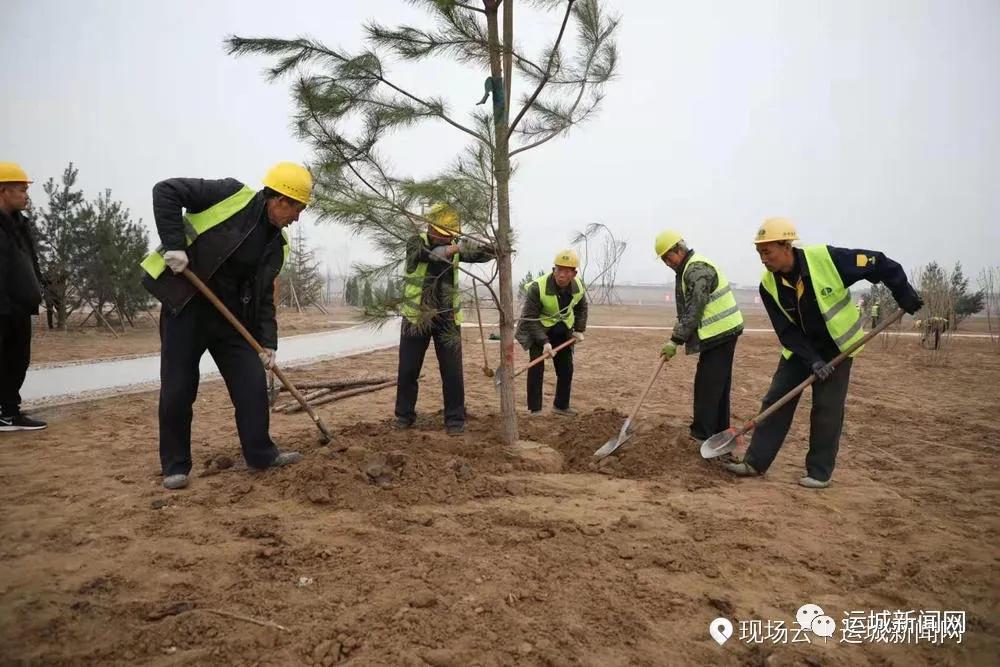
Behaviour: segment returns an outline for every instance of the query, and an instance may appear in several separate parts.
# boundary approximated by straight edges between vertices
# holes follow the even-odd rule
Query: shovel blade
[[[621,429],[618,435],[614,436],[598,449],[594,452],[593,457],[596,461],[602,459],[614,452],[632,436],[628,431],[630,424],[630,420],[626,420]]]
[[[701,455],[704,459],[710,459],[718,457],[730,452],[737,446],[738,442],[736,429],[730,428],[726,430],[716,434],[706,440],[702,443],[700,451]]]

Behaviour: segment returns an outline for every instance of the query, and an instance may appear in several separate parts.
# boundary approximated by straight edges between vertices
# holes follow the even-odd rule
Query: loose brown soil
[[[482,372],[477,331],[465,331],[468,433],[451,439],[441,431],[441,396],[434,355],[428,353],[415,430],[391,429],[393,390],[358,396],[318,409],[337,437],[334,447],[320,447],[312,424],[304,414],[272,417],[272,433],[282,448],[302,450],[306,461],[285,469],[252,474],[242,462],[224,384],[205,383],[194,410],[195,477],[186,491],[166,493],[160,486],[156,441],[156,394],[147,393],[46,410],[51,427],[40,433],[0,434],[0,659],[2,665],[331,665],[653,665],[698,664],[837,665],[994,664],[999,651],[1000,481],[994,468],[1000,434],[1000,357],[982,340],[955,341],[944,363],[932,362],[912,338],[891,346],[871,345],[856,362],[834,486],[819,492],[800,488],[810,403],[804,399],[787,445],[765,478],[738,480],[701,458],[687,436],[694,358],[678,357],[667,366],[637,421],[636,436],[611,460],[594,469],[590,454],[617,431],[652,370],[664,332],[593,330],[577,355],[573,420],[550,414],[520,420],[521,436],[559,449],[566,461],[563,474],[544,474],[509,454],[499,445],[496,391]],[[712,618],[793,620],[798,606],[816,602],[838,621],[850,610],[966,610],[968,627],[961,643],[908,645],[823,643],[749,646],[733,638],[722,648],[708,638],[707,625]],[[738,347],[733,393],[734,413],[744,419],[756,411],[778,357],[772,336],[746,334]],[[297,369],[298,380],[395,373],[395,349]]]

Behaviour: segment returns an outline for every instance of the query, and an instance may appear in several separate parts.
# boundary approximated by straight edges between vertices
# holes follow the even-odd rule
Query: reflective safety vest
[[[731,285],[719,267],[706,257],[693,253],[686,263],[681,278],[682,291],[686,298],[686,284],[684,280],[684,276],[693,263],[699,262],[706,264],[714,269],[718,278],[718,284],[716,288],[710,295],[702,314],[697,333],[699,339],[703,341],[737,329],[742,326],[744,321],[736,301]]]
[[[420,261],[414,270],[404,275],[404,283],[403,298],[400,308],[400,314],[414,325],[420,324],[420,307],[422,303],[424,288],[424,282],[427,272],[429,263],[425,261]],[[459,325],[463,322],[463,318],[460,307],[461,303],[461,296],[459,288],[459,269],[460,255],[456,252],[452,257],[453,276],[452,295],[452,304],[455,323]],[[420,237],[425,247],[430,244],[426,233],[420,233]]]
[[[860,314],[856,308],[851,308],[851,295],[849,289],[845,286],[826,245],[818,244],[803,248],[814,293],[829,334],[841,352],[847,349],[864,336]],[[762,285],[788,319],[795,322],[786,310],[781,306],[776,279],[770,271],[764,270],[761,281]],[[782,347],[782,355],[787,359],[791,357],[792,351]],[[863,348],[858,348],[851,356],[857,355]]]
[[[203,211],[196,213],[188,213],[183,216],[186,240],[189,247],[202,234],[224,222],[246,207],[257,193],[245,185],[241,190]],[[166,266],[163,256],[165,250],[161,244],[143,259],[140,265],[153,279],[158,278],[165,270]],[[290,241],[286,230],[282,229],[281,233],[285,241],[283,248],[283,264],[287,260],[290,249]]]
[[[553,327],[560,321],[565,322],[566,327],[572,331],[575,321],[575,306],[585,297],[585,286],[579,277],[574,278],[577,289],[572,295],[570,302],[565,309],[560,310],[557,294],[547,294],[546,287],[548,280],[553,274],[551,272],[540,277],[534,281],[539,286],[539,295],[542,308],[541,315],[539,319],[541,325],[547,329]]]

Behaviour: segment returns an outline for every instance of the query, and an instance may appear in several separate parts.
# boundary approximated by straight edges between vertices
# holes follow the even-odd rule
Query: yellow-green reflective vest
[[[585,295],[585,286],[579,277],[574,278],[577,289],[572,295],[570,302],[565,309],[560,310],[557,294],[547,294],[546,287],[548,280],[553,274],[551,272],[540,277],[534,281],[538,286],[542,309],[539,321],[543,327],[550,328],[561,321],[565,323],[566,327],[572,331],[575,321],[575,307]]]
[[[701,262],[713,268],[718,278],[718,284],[716,288],[710,295],[702,314],[697,333],[699,339],[703,341],[734,330],[743,325],[744,320],[738,307],[731,285],[719,267],[706,257],[697,254],[693,254],[688,260],[681,278],[682,291],[686,298],[686,284],[683,277],[694,262]]]
[[[414,270],[404,275],[404,289],[403,298],[400,308],[401,315],[415,325],[420,324],[420,307],[422,303],[424,288],[424,281],[428,267],[428,262],[418,262]],[[461,298],[459,287],[459,268],[460,256],[457,252],[452,256],[453,277],[452,302],[455,323],[459,325],[464,321],[460,308]],[[425,247],[429,245],[427,234],[421,232],[420,237]]]
[[[844,284],[826,245],[818,244],[803,248],[814,294],[829,333],[841,353],[863,337],[862,324],[859,312],[856,308],[851,308],[851,293]],[[770,271],[764,270],[761,281],[762,285],[789,320],[795,322],[786,310],[781,306],[776,279]],[[792,351],[782,347],[782,355],[787,359],[791,357]],[[856,356],[864,347],[860,347],[851,356]]]
[[[202,234],[232,217],[248,205],[256,193],[245,185],[241,190],[203,211],[196,213],[186,213],[183,219],[186,239],[189,246]],[[163,256],[164,249],[161,244],[152,252],[148,254],[140,264],[143,269],[154,279],[158,278],[165,270],[166,266]],[[284,240],[282,265],[286,261],[290,250],[290,241],[286,230],[282,229],[282,235]]]

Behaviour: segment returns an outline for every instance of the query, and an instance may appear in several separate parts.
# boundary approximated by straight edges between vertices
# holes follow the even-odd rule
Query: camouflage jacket
[[[686,354],[693,354],[710,349],[742,333],[742,326],[737,330],[724,333],[704,341],[700,340],[697,334],[702,315],[710,296],[718,287],[718,275],[714,268],[703,262],[696,262],[685,274],[685,269],[689,260],[694,255],[694,250],[689,250],[687,257],[676,270],[677,278],[675,282],[675,297],[678,319],[674,325],[671,340],[678,345],[685,345]]]

